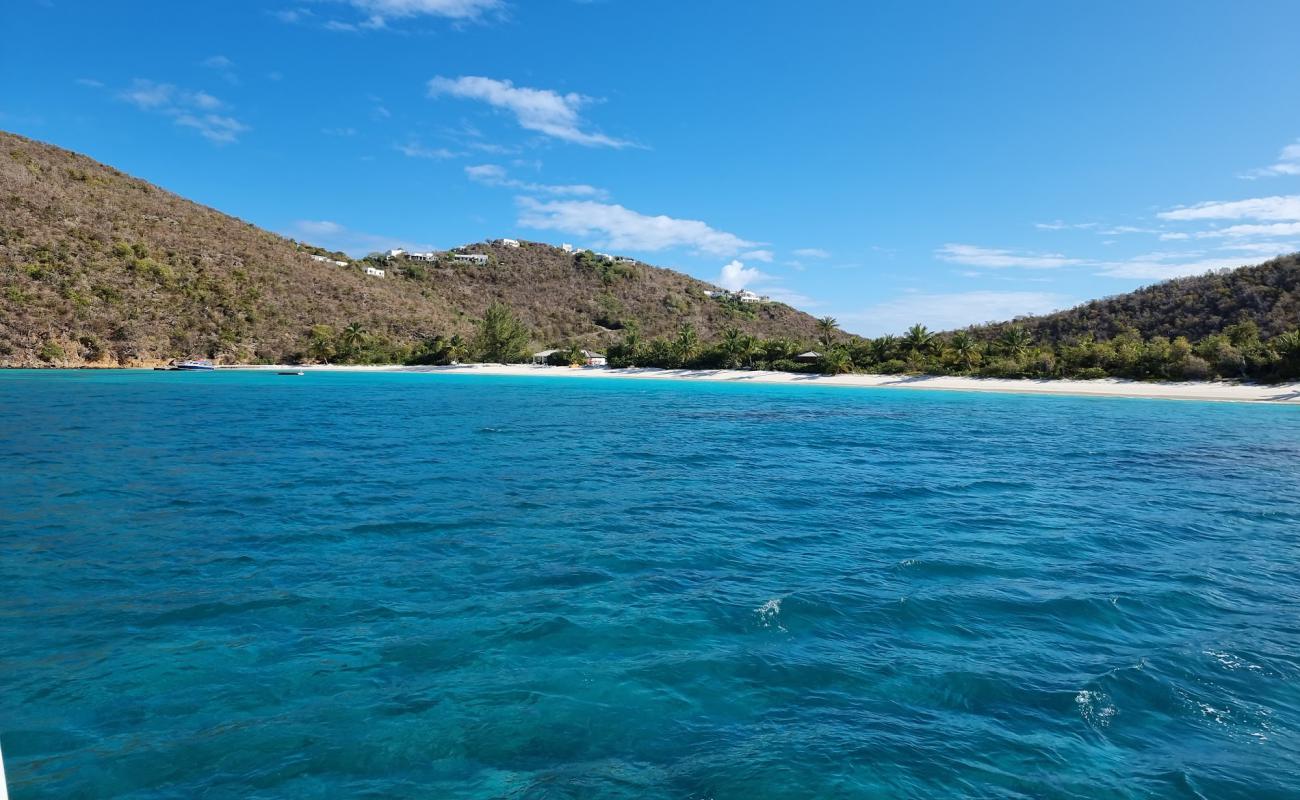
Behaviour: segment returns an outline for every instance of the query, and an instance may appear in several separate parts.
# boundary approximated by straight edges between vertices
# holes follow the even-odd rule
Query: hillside
[[[1291,254],[1259,265],[1161,282],[1130,293],[1096,300],[1053,314],[1019,318],[1013,322],[979,326],[975,330],[995,333],[1013,324],[1027,329],[1037,341],[1059,343],[1089,335],[1098,340],[1111,339],[1133,329],[1145,338],[1184,336],[1194,341],[1222,332],[1226,327],[1243,322],[1253,322],[1263,338],[1271,338],[1300,326],[1300,254]]]
[[[610,269],[544,244],[525,243],[518,248],[479,244],[466,249],[489,255],[487,266],[454,263],[446,257],[430,264],[399,260],[385,265],[387,278],[364,275],[365,261],[340,266],[310,258],[325,251],[295,242],[191,201],[70,151],[0,131],[0,366],[146,365],[176,357],[209,356],[225,362],[282,361],[302,357],[310,347],[313,328],[358,326],[385,353],[398,353],[436,336],[469,335],[492,302],[505,302],[528,328],[533,346],[580,345],[601,349],[622,338],[624,328],[634,324],[644,337],[668,336],[688,322],[708,341],[730,326],[756,336],[812,341],[816,335],[816,320],[779,302],[745,308],[723,304],[704,295],[712,286],[675,271],[640,264]]]

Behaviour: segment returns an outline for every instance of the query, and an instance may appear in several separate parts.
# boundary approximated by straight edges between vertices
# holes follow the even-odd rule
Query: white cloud
[[[752,260],[767,263],[771,263],[774,259],[774,255],[772,251],[767,249],[756,249],[741,254],[742,259]]]
[[[1300,221],[1300,194],[1287,196],[1273,196],[1235,201],[1211,201],[1164,211],[1156,215],[1162,219],[1178,221],[1251,219],[1265,221]]]
[[[1279,222],[1266,224],[1242,224],[1204,231],[1194,232],[1191,236],[1198,239],[1217,238],[1250,237],[1279,237],[1300,235],[1300,222]]]
[[[382,27],[383,20],[428,16],[464,20],[477,19],[487,12],[502,8],[503,4],[500,0],[342,0],[370,17],[372,27]]]
[[[168,84],[162,84],[143,79],[135,79],[130,89],[125,90],[119,94],[120,98],[144,110],[150,110],[167,106],[172,104],[177,92],[176,86]]]
[[[1264,177],[1281,176],[1300,176],[1300,139],[1295,142],[1284,147],[1275,163],[1267,167],[1252,170],[1239,177],[1251,180]]]
[[[332,136],[345,137],[355,136],[357,133],[357,129],[350,127],[338,127],[334,128],[326,128],[322,129],[322,133]]]
[[[176,117],[176,124],[197,130],[202,136],[216,143],[223,144],[236,142],[240,135],[248,131],[249,127],[233,117],[215,114],[204,114],[200,115],[182,114]]]
[[[103,88],[104,84],[99,80],[88,78],[78,78],[75,82],[79,85],[91,88]]]
[[[1300,251],[1300,242],[1292,241],[1283,241],[1281,242],[1239,242],[1220,246],[1216,249],[1235,252],[1252,253],[1270,257],[1289,254]]]
[[[314,245],[342,251],[358,257],[371,252],[397,248],[412,250],[430,250],[434,247],[427,243],[414,242],[396,237],[356,231],[336,222],[327,220],[297,220],[286,235]]]
[[[1214,258],[1198,258],[1199,253],[1152,253],[1123,261],[1098,263],[1101,270],[1098,274],[1109,277],[1146,280],[1163,280],[1201,274],[1215,270],[1240,267],[1248,263],[1257,263],[1259,258],[1226,256]]]
[[[1054,253],[1032,253],[982,247],[974,245],[949,243],[937,250],[934,254],[942,260],[965,265],[992,268],[1020,267],[1025,268],[1055,268],[1083,263],[1080,259],[1067,258],[1063,255]]]
[[[142,110],[167,116],[173,119],[175,124],[195,130],[210,141],[219,144],[229,144],[237,141],[239,136],[251,129],[248,125],[228,114],[214,113],[226,107],[222,101],[205,91],[183,89],[170,84],[141,79],[136,79],[129,88],[119,93],[118,97]]]
[[[558,139],[585,146],[622,148],[632,143],[597,133],[582,130],[583,122],[578,112],[581,107],[590,102],[590,98],[575,93],[561,94],[551,90],[517,87],[510,81],[477,76],[463,76],[458,78],[435,77],[428,82],[428,92],[431,97],[445,95],[484,102],[493,107],[511,112],[521,127]]]
[[[838,315],[845,325],[862,334],[873,336],[889,333],[900,333],[912,324],[921,323],[934,330],[949,330],[986,322],[1001,321],[1024,315],[1048,313],[1071,305],[1073,301],[1060,294],[1026,291],[972,291],[970,292],[934,294],[912,293],[874,305],[860,312]]]
[[[408,157],[435,160],[443,160],[456,157],[456,153],[445,148],[434,148],[426,147],[417,142],[412,141],[405,144],[394,145],[396,149]]]
[[[607,194],[604,190],[585,184],[542,184],[523,181],[509,177],[507,170],[499,165],[491,164],[465,166],[465,173],[470,180],[489,186],[510,188],[540,194],[597,197],[603,197]]]
[[[733,260],[723,266],[716,281],[717,285],[731,291],[738,291],[752,284],[768,280],[772,277],[755,268],[746,267],[740,260]]]
[[[826,259],[831,257],[831,253],[821,248],[800,248],[793,251],[794,255],[800,258]]]
[[[1045,223],[1035,223],[1034,227],[1043,230],[1063,230],[1076,229],[1085,230],[1097,227],[1097,223],[1069,223],[1062,220],[1054,220],[1056,221]]]
[[[522,196],[518,200],[520,207],[519,225],[536,229],[562,231],[576,236],[600,238],[598,246],[613,249],[655,251],[676,247],[683,247],[714,255],[731,256],[762,244],[743,239],[733,234],[715,229],[701,221],[644,215],[616,204],[574,200],[542,202]]]

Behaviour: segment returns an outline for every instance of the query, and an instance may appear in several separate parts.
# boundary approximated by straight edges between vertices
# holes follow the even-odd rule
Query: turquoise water
[[[0,736],[14,798],[307,798],[1300,797],[1300,409],[1226,404],[665,382],[392,374],[0,372]]]

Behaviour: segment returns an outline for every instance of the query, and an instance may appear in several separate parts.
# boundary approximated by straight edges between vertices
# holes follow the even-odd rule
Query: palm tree
[[[680,367],[684,367],[693,357],[697,351],[699,342],[698,334],[690,323],[685,323],[680,327],[677,338],[672,342],[672,352]]]
[[[1014,359],[1019,360],[1028,354],[1033,338],[1031,334],[1019,325],[1005,329],[999,338],[999,342],[1005,354]]]
[[[935,340],[935,334],[927,329],[925,325],[917,323],[910,327],[906,332],[903,338],[903,344],[912,356],[923,355],[933,347]]]
[[[364,343],[367,333],[366,329],[359,323],[354,322],[345,327],[340,336],[340,340],[346,350],[350,352],[356,350],[358,346]]]
[[[752,366],[752,359],[757,346],[755,338],[745,334],[735,327],[728,327],[723,332],[719,347],[725,357],[727,368],[735,368],[743,364]]]
[[[824,350],[830,350],[835,342],[835,336],[838,326],[837,320],[829,315],[816,320],[817,327],[819,331],[820,341]]]
[[[967,331],[960,331],[952,335],[949,343],[954,353],[967,371],[973,370],[974,361],[978,353],[979,344]]]
[[[835,375],[851,372],[853,367],[853,362],[846,348],[833,346],[824,353],[820,361],[821,370],[824,374]]]
[[[883,363],[892,359],[894,355],[897,344],[897,337],[891,334],[886,334],[871,341],[871,350],[873,358],[877,363]]]

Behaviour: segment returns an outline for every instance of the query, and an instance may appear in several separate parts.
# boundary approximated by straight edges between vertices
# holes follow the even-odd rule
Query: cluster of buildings
[[[715,290],[705,291],[710,298],[722,300],[732,300],[744,303],[762,303],[771,302],[770,297],[757,294],[748,290],[743,289],[735,292],[727,290]]]
[[[489,256],[483,253],[465,252],[462,246],[446,252],[436,251],[419,252],[396,248],[386,251],[383,256],[385,260],[392,261],[400,258],[418,262],[434,263],[445,256],[454,262],[484,266],[489,263]],[[638,264],[638,260],[630,257],[613,255],[605,253],[593,253],[596,258],[608,263],[617,264]],[[488,239],[487,244],[510,248],[521,248],[521,241],[511,238]],[[316,261],[341,266],[348,266],[350,262],[334,260],[322,255],[310,254],[311,258]],[[386,270],[367,265],[363,270],[366,275],[382,278],[386,276]],[[567,253],[580,252],[571,244],[565,242],[560,248]]]
[[[313,254],[309,254],[311,259],[318,262],[329,263],[339,266],[347,266],[349,262],[331,259],[323,255]]]

